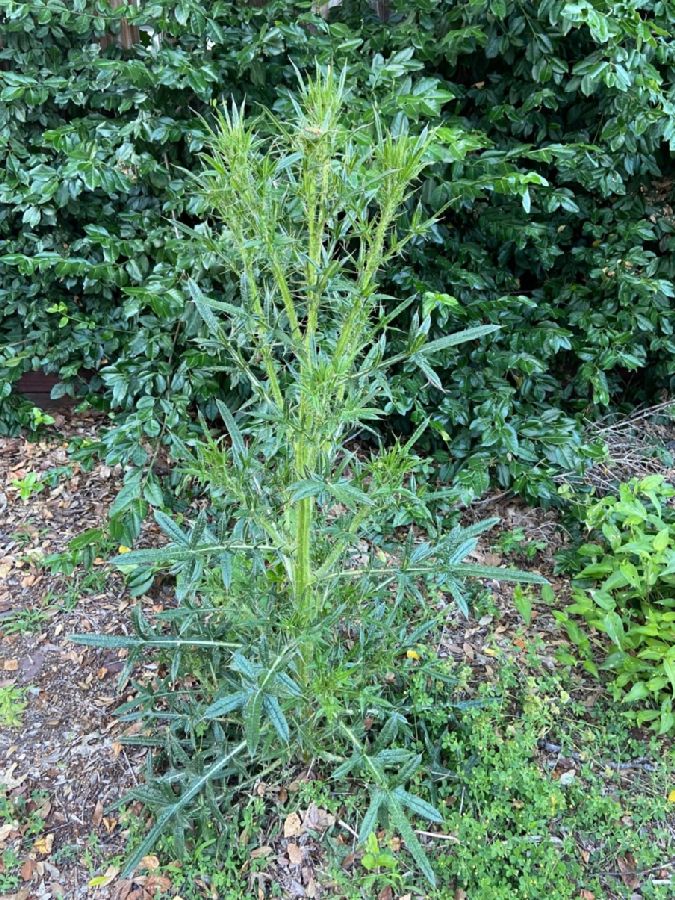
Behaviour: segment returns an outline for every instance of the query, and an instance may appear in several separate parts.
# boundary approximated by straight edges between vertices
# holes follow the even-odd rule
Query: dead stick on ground
[[[423,830],[415,830],[415,833],[418,835],[427,837],[435,839],[443,840],[458,844],[462,842],[455,836],[446,834],[425,831]]]

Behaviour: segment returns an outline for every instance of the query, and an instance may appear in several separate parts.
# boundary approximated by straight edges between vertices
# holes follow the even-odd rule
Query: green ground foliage
[[[558,900],[631,898],[637,889],[649,900],[665,900],[673,894],[667,868],[661,868],[673,856],[672,805],[667,796],[675,781],[673,749],[636,738],[604,699],[589,710],[577,680],[546,674],[539,665],[529,670],[507,657],[498,664],[495,683],[483,685],[469,701],[460,669],[452,691],[413,665],[404,673],[414,728],[413,747],[436,754],[426,796],[443,812],[444,824],[426,829],[451,836],[452,840],[425,840],[439,882],[434,890],[422,882],[392,829],[384,827],[351,857],[350,836],[338,823],[323,836],[318,881],[333,896],[347,900],[371,900],[389,887],[396,898],[410,893],[415,900],[443,900],[456,896],[474,900],[539,900],[543,895]],[[284,818],[312,803],[357,827],[371,798],[358,782],[341,789],[319,771],[279,805],[276,792],[287,783],[272,771],[265,778],[269,793],[263,798],[251,785],[231,812],[224,834],[206,814],[188,859],[180,856],[180,847],[168,833],[156,847],[163,872],[185,900],[200,900],[211,889],[225,900],[248,896],[251,873],[270,871],[271,857],[264,853],[251,859],[251,852],[270,843],[281,852]],[[123,816],[133,843],[141,840],[144,832],[137,816]],[[285,896],[272,866],[269,897]],[[560,751],[546,754],[539,749],[542,739],[556,744]]]
[[[44,366],[63,378],[55,393],[74,391],[80,371],[115,411],[115,426],[105,441],[111,458],[142,467],[154,459],[153,443],[184,434],[197,407],[212,417],[217,395],[237,406],[248,390],[227,358],[218,372],[191,340],[204,329],[187,288],[189,276],[214,298],[239,303],[239,284],[181,230],[197,221],[203,209],[186,184],[205,133],[201,115],[230,96],[287,116],[297,74],[321,60],[347,66],[353,123],[374,103],[394,132],[417,131],[427,123],[441,126],[435,164],[425,174],[423,201],[427,211],[446,210],[433,230],[414,244],[404,266],[389,269],[384,286],[395,299],[412,298],[420,316],[430,315],[432,337],[479,323],[498,322],[503,330],[479,345],[447,349],[427,373],[403,364],[392,378],[388,425],[399,431],[431,414],[433,444],[461,492],[483,490],[488,476],[533,496],[551,496],[550,471],[576,468],[593,450],[584,444],[576,417],[653,394],[673,377],[672,302],[673,240],[668,208],[673,133],[673,5],[668,2],[575,2],[392,2],[383,22],[366,2],[344,2],[321,18],[305,3],[274,2],[248,7],[239,3],[162,0],[114,10],[103,0],[1,0],[0,142],[7,161],[0,176],[1,370],[4,429],[31,422],[31,413],[9,395],[21,372]],[[132,535],[158,487],[145,491],[133,473],[123,502]],[[101,37],[118,32],[122,15],[141,29],[138,43],[128,51]]]
[[[572,558],[564,561],[576,576],[572,604],[557,616],[581,651],[584,666],[596,676],[600,674],[594,660],[598,636],[602,635],[606,657],[601,664],[604,672],[611,675],[615,698],[627,705],[627,712],[640,724],[651,722],[661,734],[672,732],[675,727],[673,704],[675,685],[675,515],[672,504],[675,488],[658,475],[652,475],[620,486],[617,497],[612,495],[588,504],[584,517],[589,539],[575,550]],[[590,638],[579,626],[579,617],[592,629]]]

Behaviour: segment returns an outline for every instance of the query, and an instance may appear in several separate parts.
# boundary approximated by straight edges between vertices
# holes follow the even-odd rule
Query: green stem
[[[297,502],[296,528],[296,554],[294,570],[294,585],[298,616],[302,625],[306,625],[312,618],[311,597],[312,591],[311,538],[313,511],[313,497],[304,497]],[[311,467],[308,463],[308,449],[306,445],[305,430],[303,426],[305,420],[304,409],[305,405],[303,397],[300,410],[300,433],[296,439],[295,452],[295,465],[298,481],[306,478],[310,473]]]

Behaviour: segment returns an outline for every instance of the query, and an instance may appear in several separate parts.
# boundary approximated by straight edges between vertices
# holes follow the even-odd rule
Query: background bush
[[[22,421],[11,388],[23,371],[44,367],[61,374],[59,393],[73,393],[81,370],[115,412],[115,426],[106,439],[110,459],[144,467],[157,457],[152,444],[184,431],[197,406],[212,416],[216,394],[235,402],[244,390],[226,362],[217,376],[190,340],[203,328],[184,286],[189,274],[213,297],[237,301],[238,285],[180,230],[201,212],[185,181],[205,136],[198,116],[229,95],[285,114],[296,71],[330,59],[349,66],[352,115],[375,103],[394,130],[441,124],[442,141],[423,191],[429,210],[448,203],[444,219],[428,237],[416,243],[405,269],[391,273],[386,287],[394,297],[415,295],[418,314],[431,316],[431,337],[484,321],[500,323],[503,331],[481,343],[449,350],[427,374],[401,368],[391,382],[390,426],[398,431],[431,414],[437,452],[461,491],[482,491],[489,477],[533,496],[549,497],[552,472],[579,467],[593,450],[584,445],[578,418],[617,404],[635,402],[671,385],[675,356],[672,329],[673,283],[672,146],[675,139],[673,7],[668,3],[547,2],[393,2],[381,21],[366,2],[345,2],[325,19],[312,14],[309,3],[270,3],[259,9],[234,3],[155,0],[135,10],[93,0],[2,0],[0,139],[7,165],[0,177],[1,427],[12,430]],[[132,510],[137,520],[157,493],[154,479],[133,473],[118,511]],[[140,41],[128,52],[102,36],[119,31],[122,14],[141,28]]]

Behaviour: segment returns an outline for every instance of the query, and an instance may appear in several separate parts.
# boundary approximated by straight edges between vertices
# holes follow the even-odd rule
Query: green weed
[[[13,479],[10,483],[13,488],[18,492],[20,499],[26,503],[31,497],[40,493],[45,489],[45,485],[40,475],[33,472],[29,472],[20,479]]]
[[[0,687],[0,721],[5,727],[14,728],[18,728],[22,723],[22,718],[28,704],[25,699],[26,689],[10,685],[11,686]]]
[[[527,537],[524,529],[520,527],[503,532],[500,536],[496,544],[496,548],[505,555],[514,556],[529,561],[534,560],[538,553],[545,549],[547,545],[546,540],[532,540]]]
[[[127,863],[128,872],[171,827],[177,848],[184,844],[189,823],[209,818],[223,831],[228,821],[223,809],[235,803],[240,783],[275,762],[313,759],[331,771],[335,784],[367,783],[371,800],[358,830],[361,843],[384,821],[399,833],[418,870],[433,884],[435,873],[410,821],[415,817],[441,826],[443,815],[423,795],[425,758],[414,745],[403,681],[386,677],[413,665],[406,652],[417,646],[443,613],[435,598],[447,594],[467,613],[464,578],[474,576],[542,583],[541,576],[464,562],[492,521],[440,531],[428,504],[443,499],[444,491],[423,494],[411,473],[420,467],[414,446],[427,427],[423,422],[409,439],[361,455],[351,445],[381,417],[388,397],[387,374],[393,364],[406,365],[433,380],[436,353],[496,331],[496,326],[479,326],[429,341],[430,319],[414,315],[402,348],[391,354],[387,346],[412,298],[387,313],[377,284],[380,271],[433,224],[417,212],[414,184],[431,159],[432,134],[387,133],[377,119],[356,132],[345,124],[346,79],[329,70],[302,84],[289,122],[254,123],[236,106],[219,113],[197,184],[213,218],[191,236],[205,243],[216,264],[238,277],[241,302],[210,298],[193,279],[186,284],[203,328],[198,342],[203,353],[231,358],[251,399],[234,415],[226,404],[215,400],[227,437],[218,441],[204,425],[202,440],[183,446],[183,473],[201,485],[209,505],[192,523],[180,523],[157,508],[154,516],[170,543],[163,548],[125,553],[114,559],[136,593],[147,591],[157,569],[169,569],[176,579],[176,605],[152,624],[136,611],[134,638],[76,636],[82,643],[128,648],[130,667],[145,648],[164,649],[165,674],[153,689],[122,707],[127,716],[166,723],[162,774],[136,793],[155,814],[155,824]],[[428,534],[422,541],[411,527],[402,541],[392,528],[403,505],[411,509]],[[429,677],[445,677],[431,656],[422,663]],[[127,483],[119,503],[125,503],[136,487]]]
[[[675,602],[672,597],[675,584],[675,512],[670,504],[675,490],[657,475],[619,486],[619,493],[588,504],[585,515],[585,523],[592,539],[577,548],[574,557],[567,553],[566,564],[573,567],[576,575],[573,602],[566,611],[554,613],[581,652],[583,666],[595,675],[599,674],[595,660],[596,646],[605,657],[599,665],[611,675],[615,699],[625,705],[624,712],[640,724],[649,723],[663,734],[675,730],[673,699],[675,692]],[[578,618],[585,620],[587,628],[579,625]]]

